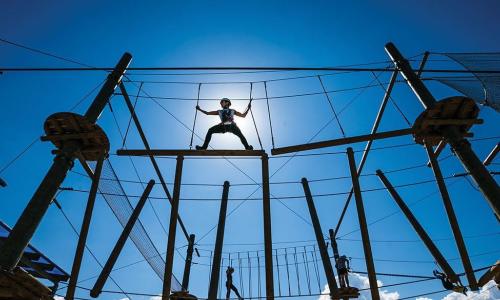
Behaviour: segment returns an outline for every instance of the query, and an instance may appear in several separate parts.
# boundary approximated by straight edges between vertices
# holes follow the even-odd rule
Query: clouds
[[[442,298],[442,300],[496,300],[500,299],[500,290],[496,287],[496,283],[492,280],[491,280],[482,287],[479,292],[473,292],[471,291],[467,292],[467,296],[459,293],[451,293]]]
[[[497,287],[497,284],[492,280],[483,286],[479,292],[468,291],[466,296],[460,293],[450,293],[441,298],[418,297],[414,300],[438,300],[436,299],[445,300],[500,300],[500,291]],[[349,273],[349,279],[350,285],[357,287],[361,290],[369,288],[369,284],[368,277],[354,273]],[[400,295],[397,291],[391,292],[382,289],[379,291],[381,300],[399,300]],[[371,300],[371,295],[369,290],[359,292],[361,296],[357,299],[364,300]],[[329,296],[327,295],[321,295],[318,300],[329,300]],[[329,293],[328,285],[326,285],[322,293],[327,294]],[[382,282],[378,279],[378,286],[383,286]]]
[[[349,273],[349,282],[351,286],[358,287],[360,290],[369,288],[369,282],[368,278],[369,277],[354,273]],[[380,290],[380,296],[381,300],[395,300],[399,299],[399,292],[389,292],[386,290]],[[371,300],[371,295],[369,289],[364,291],[360,291],[360,297],[357,299],[364,300]],[[329,296],[323,295],[317,300],[329,300]],[[325,294],[329,293],[328,285],[325,285],[325,288],[322,293]],[[383,283],[379,280],[377,280],[378,286],[383,286]],[[451,300],[450,298],[446,300]]]

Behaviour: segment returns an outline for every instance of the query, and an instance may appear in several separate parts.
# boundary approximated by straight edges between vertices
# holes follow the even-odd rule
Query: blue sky
[[[498,18],[499,4],[493,1],[379,1],[375,2],[305,1],[175,1],[137,3],[132,1],[102,2],[27,1],[4,3],[0,12],[0,37],[91,65],[113,66],[125,50],[133,54],[132,66],[340,66],[389,60],[383,46],[392,40],[407,58],[425,52],[487,52],[500,50]],[[51,113],[68,110],[106,77],[103,72],[23,73],[6,73],[0,76],[0,123],[4,141],[0,146],[0,165],[4,165],[43,132],[43,122]],[[436,267],[432,258],[402,215],[398,213],[369,226],[377,272],[430,275]],[[475,268],[492,264],[498,257],[499,231],[498,224],[484,198],[463,178],[446,181]],[[314,96],[270,99],[270,108],[276,147],[305,143],[333,116],[325,96],[320,94]],[[52,161],[51,144],[39,142],[0,175],[10,185],[0,190],[2,205],[0,219],[13,226]],[[441,200],[433,183],[399,189],[407,204],[417,201],[411,208],[443,252],[457,272],[463,272],[454,243]],[[172,76],[130,74],[130,79],[144,82],[144,91],[158,97],[196,98],[198,82],[258,81],[314,74],[310,72]],[[304,198],[291,200],[272,201],[273,240],[276,248],[313,245],[314,236]],[[359,94],[359,90],[330,93],[347,136],[369,133],[383,94],[382,87],[372,87]],[[295,181],[345,176],[349,174],[346,154],[294,158],[282,168],[286,158],[271,157],[272,182]],[[183,179],[184,183],[252,183],[261,181],[259,160],[232,160],[248,177],[225,160],[185,160]],[[136,111],[153,148],[188,148],[191,135],[187,129],[152,101],[140,97]],[[244,202],[227,220],[224,251],[232,253],[263,250],[261,201]],[[50,208],[31,242],[65,269],[70,270],[77,238],[56,206]],[[101,261],[105,261],[122,228],[103,199],[98,197],[87,244]],[[376,169],[387,171],[421,164],[427,162],[424,148],[416,145],[371,152],[363,173],[373,174]],[[185,201],[180,203],[180,213],[189,231],[201,237],[217,222],[219,201]],[[161,282],[145,262],[112,273],[114,278],[127,291],[153,293],[161,292]],[[75,65],[0,43],[0,66],[71,67]],[[355,208],[351,206],[339,233],[345,239],[338,242],[341,251],[351,257],[353,270],[365,270],[358,226]],[[267,86],[270,97],[322,91],[317,78],[268,82]],[[363,193],[368,221],[373,222],[398,210],[386,191]],[[345,196],[315,197],[323,232],[336,225]],[[200,98],[215,99],[223,97],[248,99],[249,83],[236,84],[202,84]],[[356,73],[323,77],[327,90],[336,90],[364,86],[374,81],[371,73]],[[86,201],[86,193],[63,192],[57,197],[72,222],[79,228]],[[411,123],[423,108],[408,87],[399,82],[394,89],[393,97]],[[160,253],[166,250],[166,236],[150,205],[146,205],[140,218]],[[191,129],[196,101],[163,100],[159,103]],[[208,284],[208,257],[199,257],[193,267],[191,289],[198,296],[205,297]],[[272,148],[266,101],[256,100],[253,105],[257,125],[266,151]],[[483,107],[480,113],[486,124],[473,127],[475,138],[498,137],[498,113]],[[432,179],[432,172],[428,167],[387,174],[394,185]],[[111,141],[112,154],[121,147],[122,139],[108,107],[99,120]],[[222,187],[183,186],[180,198],[220,198]],[[344,192],[351,188],[349,179],[310,183],[313,194]],[[441,289],[436,281],[385,289],[403,297]],[[409,126],[390,103],[379,130],[400,129]],[[129,159],[112,155],[110,159],[120,179],[137,180]],[[111,103],[121,131],[127,127],[129,115],[122,98],[115,95]],[[444,176],[464,172],[460,164],[447,148],[441,155]],[[274,184],[270,190],[275,197],[303,195],[301,184]],[[123,266],[143,258],[130,241],[115,266]],[[86,190],[91,186],[88,179],[70,171],[63,186]],[[238,140],[230,135],[220,135],[211,140],[214,148],[240,148]],[[168,225],[170,206],[163,199],[150,199],[164,226]],[[148,159],[134,158],[142,181],[156,178]],[[250,117],[236,121],[255,148],[259,145]],[[216,117],[198,115],[195,131],[200,137],[217,121]],[[334,121],[315,137],[315,141],[342,137],[338,125]],[[92,277],[101,270],[87,252],[80,279]],[[472,142],[477,155],[483,159],[498,141],[492,139]],[[175,159],[158,159],[167,182],[173,182]],[[428,85],[438,100],[458,93],[431,81]],[[232,186],[230,198],[247,198],[257,186]],[[206,256],[216,238],[214,230],[199,242],[200,253]],[[374,147],[411,143],[410,136],[374,142]],[[142,148],[136,129],[132,125],[127,141],[128,148]],[[376,176],[363,176],[361,180],[362,189],[382,187]],[[142,192],[141,184],[123,183],[127,194],[137,195]],[[176,253],[174,274],[182,278],[183,258]],[[460,67],[452,62],[429,61],[429,67]],[[265,94],[263,83],[255,83],[253,96],[261,99]],[[200,101],[202,108],[216,109],[219,101]],[[83,114],[93,97],[89,97],[75,109]],[[233,101],[234,108],[243,111],[248,101]],[[400,282],[400,278],[378,277],[385,284]],[[152,81],[185,81],[193,84],[148,83]],[[345,146],[313,152],[343,152]],[[102,294],[102,299],[121,299],[122,295]],[[184,246],[186,241],[178,230],[177,246]],[[155,186],[153,196],[164,197],[160,186]],[[135,95],[138,87],[128,83],[129,94]],[[242,202],[236,200],[229,203],[229,212]],[[381,83],[387,83],[390,73],[380,75]],[[352,145],[355,150],[362,150],[364,143]],[[91,287],[94,282],[86,280],[81,286]],[[433,300],[445,297],[443,293],[432,295]],[[431,59],[442,60],[445,56],[431,55]],[[117,290],[109,281],[105,289]],[[79,290],[78,295],[88,297],[87,291]],[[262,197],[259,189],[252,197]],[[73,171],[83,172],[78,164]]]

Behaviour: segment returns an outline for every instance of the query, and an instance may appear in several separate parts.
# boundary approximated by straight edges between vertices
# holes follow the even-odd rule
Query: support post
[[[338,287],[335,279],[335,275],[332,267],[328,253],[327,248],[323,234],[319,220],[315,206],[311,193],[308,182],[306,178],[302,178],[302,184],[304,191],[308,207],[316,238],[324,270],[329,288],[330,294],[330,299],[336,299],[338,295]]]
[[[468,281],[471,290],[478,290],[478,286],[465,244],[463,237],[458,224],[458,221],[453,208],[450,197],[445,184],[440,167],[434,154],[432,147],[427,143],[425,143],[425,148],[431,164],[436,180],[441,195],[456,243]]]
[[[261,160],[262,158],[262,178],[263,200],[264,245],[265,258],[265,262],[266,292],[266,299],[270,300],[274,300],[274,287],[273,268],[272,245],[272,238],[271,215],[270,195],[269,174],[269,159],[267,154],[263,154]]]
[[[459,159],[464,167],[470,174],[498,218],[500,219],[500,189],[497,183],[477,156],[473,151],[469,142],[460,135],[454,127],[448,127],[443,130],[443,136],[450,145],[452,149]],[[409,85],[425,109],[432,107],[437,102],[433,96],[423,83],[413,71],[409,63],[392,43],[388,43],[385,47],[386,51]]]
[[[335,232],[333,229],[329,229],[329,232],[330,242],[334,256],[334,260],[336,261],[340,256],[339,254],[337,242],[336,241]]]
[[[229,186],[229,182],[225,181],[224,183],[221,204],[215,245],[214,249],[214,253],[212,266],[211,273],[209,290],[208,295],[208,300],[216,300],[218,291],[219,282],[220,278],[219,277],[220,273],[222,252],[224,236],[228,200]]]
[[[79,275],[81,264],[82,261],[91,220],[94,206],[98,189],[103,163],[104,158],[102,156],[97,162],[96,166],[95,171],[92,177],[92,183],[91,188],[89,194],[84,216],[82,223],[78,241],[73,262],[71,273],[68,285],[65,299],[73,300]]]
[[[381,103],[376,117],[372,127],[371,134],[375,134],[377,131],[383,116],[387,104],[392,92],[398,73],[396,69],[392,74],[388,85]],[[373,143],[373,140],[368,140],[366,144],[360,161],[357,170],[358,177],[361,174],[369,152]],[[345,204],[342,211],[338,222],[333,233],[335,237],[339,230],[353,194],[353,189],[352,186],[349,193]]]
[[[190,275],[191,268],[192,262],[192,258],[194,250],[195,235],[191,234],[189,238],[189,241],[186,256],[185,265],[183,274],[182,287],[183,291],[188,291]]]
[[[97,298],[100,294],[124,246],[148,198],[150,193],[154,186],[155,182],[154,180],[150,180],[147,185],[142,195],[133,211],[112,251],[91,291],[90,290],[90,294],[93,298]]]
[[[454,282],[458,281],[458,277],[427,233],[418,221],[409,208],[394,188],[385,175],[381,170],[376,170],[377,175],[408,220],[427,248],[436,261],[447,276]]]
[[[175,247],[175,242],[177,225],[180,193],[182,176],[183,161],[184,157],[179,155],[177,158],[172,201],[169,226],[168,239],[167,249],[166,254],[166,260],[163,287],[162,300],[167,300],[170,298],[171,286],[172,273],[173,267],[173,262]]]
[[[356,169],[356,164],[353,150],[350,146],[347,150],[347,153],[354,192],[354,195],[356,203],[357,212],[360,228],[362,239],[364,253],[368,276],[370,288],[371,296],[373,300],[380,300],[380,298],[373,259],[369,235],[365,213],[359,181],[358,175]]]
[[[9,271],[13,270],[19,261],[25,248],[31,239],[49,206],[58,189],[65,178],[67,173],[73,165],[75,159],[74,154],[78,149],[78,146],[73,143],[70,143],[63,149],[62,153],[56,156],[52,165],[13,228],[9,236],[0,249],[0,268]],[[113,71],[109,76],[92,104],[85,115],[93,124],[101,113],[133,57],[129,53],[125,53],[120,60]]]
[[[135,125],[137,129],[141,139],[147,151],[151,151],[149,143],[147,139],[137,116],[133,105],[123,83],[120,83],[119,87],[124,98]],[[156,160],[153,155],[149,154],[149,157],[154,169],[157,176],[160,181],[162,187],[171,205],[173,205],[173,200]],[[189,241],[189,235],[180,216],[177,216],[179,224],[181,228],[186,239]],[[177,154],[177,157],[184,156],[181,154]]]

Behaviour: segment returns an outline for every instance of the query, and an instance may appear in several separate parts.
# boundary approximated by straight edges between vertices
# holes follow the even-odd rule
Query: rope
[[[313,249],[315,249],[311,252],[311,256],[313,260],[313,265],[315,273],[318,286],[318,290],[320,294],[321,292],[321,286],[319,272],[318,262],[316,254],[316,249],[315,245],[313,245]]]
[[[270,109],[268,93],[267,88],[267,84],[265,80],[264,83],[263,81],[265,91],[267,108],[268,113],[269,123],[271,135],[272,147],[275,148],[274,136],[273,132],[271,116]]]
[[[310,295],[311,293],[311,284],[309,270],[309,264],[306,257],[306,248],[304,245],[304,252],[302,254],[304,262],[304,266],[306,275],[306,278],[308,286],[308,291]]]
[[[123,136],[122,148],[125,148],[126,141],[131,124],[132,119],[132,115],[130,115],[130,116],[127,127],[125,133],[124,138]],[[141,82],[137,93],[135,99],[133,107],[135,111],[138,100],[143,84],[143,82]]]
[[[317,78],[318,78],[324,93],[332,110],[332,111],[341,131],[341,132],[344,138],[345,136],[346,138],[344,130],[341,124],[337,114],[333,106],[333,104],[327,91],[323,83],[320,75],[318,75]]]
[[[252,118],[256,133],[261,150],[263,150],[263,146],[262,143],[258,130],[254,116],[253,112],[251,107],[248,109],[250,110],[250,114]],[[251,81],[250,86],[250,101],[249,105],[251,105],[253,99],[252,98],[253,83]]]
[[[288,290],[289,294],[288,292],[289,297],[291,295],[290,278],[289,270],[288,257],[287,249],[285,247],[285,262],[287,274]]]
[[[297,282],[298,294],[301,295],[300,278],[298,266],[297,257],[297,249],[298,248],[294,247],[294,252],[293,254],[295,267]]]
[[[194,136],[194,132],[197,118],[198,110],[197,108],[199,104],[200,98],[200,92],[202,84],[203,83],[199,83],[198,85],[198,89],[196,106],[195,113],[192,130],[191,131],[191,137],[190,142],[189,149],[192,149],[193,140]]]
[[[392,97],[393,96],[389,95],[389,99],[396,109],[401,115],[407,124],[407,125],[411,127],[412,125],[406,116],[400,108]],[[381,88],[385,91],[384,92],[386,91],[384,86],[375,73],[372,72],[373,75],[376,80]]]
[[[248,275],[249,273],[248,278],[249,294],[249,298],[252,298],[252,287],[251,283],[252,281],[252,271],[251,262],[250,253],[248,250],[247,254],[248,260],[248,268],[249,270]]]

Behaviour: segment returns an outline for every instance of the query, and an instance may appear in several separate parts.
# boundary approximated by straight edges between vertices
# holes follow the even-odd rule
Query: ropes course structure
[[[94,67],[1,39],[0,41],[81,66],[68,68],[0,68],[0,72],[77,72],[104,71],[109,74],[84,115],[71,112],[54,113],[46,120],[41,140],[51,142],[55,147],[53,164],[9,235],[0,246],[0,268],[8,273],[17,267],[23,252],[56,195],[62,191],[87,194],[88,199],[80,230],[69,282],[58,290],[66,289],[65,299],[88,299],[76,296],[77,290],[88,292],[94,299],[102,293],[158,297],[165,299],[228,299],[232,290],[239,298],[250,299],[296,298],[325,296],[331,299],[358,298],[364,291],[374,300],[381,299],[378,277],[408,278],[413,279],[384,285],[383,288],[441,280],[447,291],[478,291],[486,282],[500,278],[497,263],[474,270],[470,258],[484,254],[469,254],[461,231],[448,188],[460,178],[471,179],[496,216],[500,218],[500,190],[494,177],[498,172],[486,169],[493,162],[499,150],[498,144],[482,162],[474,152],[469,141],[498,140],[498,136],[470,139],[472,125],[481,124],[477,102],[498,110],[500,66],[491,63],[498,54],[441,54],[461,64],[465,69],[425,69],[430,53],[424,54],[417,72],[409,65],[416,57],[406,59],[391,42],[385,48],[390,60],[366,65],[329,67],[129,67],[133,55],[125,53],[115,67]],[[202,87],[222,84],[249,84],[248,98],[232,98],[233,101],[249,101],[246,113],[232,112],[244,118],[249,111],[260,150],[254,150],[241,139],[246,149],[192,149],[195,137],[202,140],[196,132],[199,102],[220,99],[201,97]],[[387,191],[419,238],[412,242],[422,242],[434,260],[428,261],[414,261],[377,258],[372,253],[372,243],[383,242],[370,237],[369,226],[394,214],[388,215],[368,223],[363,197],[369,192]],[[333,116],[307,143],[287,146],[276,146],[272,105],[276,100],[325,96]],[[436,243],[439,239],[432,239],[399,192],[401,188],[436,183],[454,237],[445,240],[455,242],[460,257],[454,259],[445,257]],[[90,250],[87,243],[96,197],[100,194],[124,229],[104,265],[92,254],[101,268],[99,275],[83,280],[79,279],[85,249]],[[155,103],[190,133],[189,149],[162,149],[152,148],[141,123],[138,109],[143,100]],[[263,243],[239,245],[260,247],[255,250],[223,251],[226,220],[246,201],[262,204]],[[295,157],[319,157],[345,155],[349,173],[341,176],[311,179],[271,181],[272,177]],[[384,95],[370,133],[349,137],[339,117],[365,90],[372,88],[383,88]],[[183,182],[184,159],[222,159],[251,181],[237,183]],[[369,152],[411,146],[416,144],[424,146],[429,163],[382,171],[363,172]],[[315,240],[289,241],[291,246],[279,247],[279,242],[273,242],[271,202],[279,203],[314,230]],[[217,223],[197,239],[184,223],[179,212],[180,203],[186,201],[221,201]],[[146,261],[163,284],[162,294],[133,292],[123,289],[110,273]],[[329,72],[320,74],[293,76],[251,81],[167,81],[135,80],[133,76],[174,75],[137,72],[182,71],[179,75],[204,76],[244,74],[257,75],[284,72]],[[346,197],[336,226],[326,233],[322,228],[316,208],[316,200],[323,197]],[[412,123],[390,94],[397,84],[408,85],[425,108]],[[404,274],[377,271],[374,262],[413,263],[435,264],[443,271],[428,275]],[[268,83],[312,79],[319,81],[320,91],[274,96]],[[167,237],[166,252],[159,250],[139,217],[147,201]],[[192,85],[197,88],[197,98],[152,96],[145,89],[146,84],[167,84]],[[367,73],[374,77],[366,85],[328,91],[325,77],[359,72]],[[121,136],[120,149],[111,154],[110,139],[96,121],[108,105]],[[196,105],[192,126],[187,125],[159,101],[194,101]],[[271,148],[269,157],[260,134],[252,105],[252,101],[265,101]],[[434,178],[394,185],[386,175],[427,167],[432,169]],[[408,127],[396,130],[378,131],[389,101]],[[466,94],[437,101],[423,82],[438,81]],[[114,267],[129,237],[144,259],[121,267]],[[138,180],[121,180],[111,163],[111,158],[128,157]],[[310,183],[332,182],[336,180],[350,180],[350,190],[314,193]],[[157,180],[142,181],[132,156],[143,156],[150,160]],[[92,180],[90,189],[66,188],[60,187],[69,171]],[[181,197],[181,189],[222,187],[222,197]],[[123,99],[129,115],[124,135],[111,105],[111,97]],[[232,159],[260,160],[261,181],[257,181],[234,163]],[[466,170],[466,174],[444,175],[439,163],[453,156],[457,157]],[[353,197],[359,229],[343,234],[339,233]],[[363,257],[349,257],[340,254],[339,245],[348,241],[361,242]],[[171,208],[168,229],[164,227],[154,205],[153,200],[167,200]],[[373,141],[412,135],[415,143],[373,147]],[[166,181],[157,159],[165,159],[176,161],[173,183]],[[208,277],[206,296],[197,294],[202,287],[191,288],[189,282],[193,272]],[[304,194],[274,196],[270,187],[301,185]],[[322,141],[312,141],[333,122],[338,125],[341,137]],[[306,199],[309,218],[302,216],[284,201]],[[143,148],[129,149],[126,144],[133,122]],[[335,152],[300,152],[353,144],[366,142],[363,149],[355,150],[351,147]],[[349,91],[359,91],[342,108],[333,94]],[[367,274],[369,287],[349,286],[349,277]],[[181,283],[174,274],[176,252],[185,261]],[[256,188],[246,197],[229,197],[230,188]],[[382,187],[361,187],[360,178],[379,178]],[[33,146],[34,141],[0,169],[0,175]],[[139,184],[143,191],[141,195],[125,192],[124,183]],[[223,116],[223,110],[206,114],[219,115],[224,129],[238,135]],[[201,243],[216,228],[216,237],[212,249]],[[187,243],[182,246],[175,245],[178,224]],[[351,260],[364,262],[366,270],[354,271],[350,268]],[[271,174],[269,167],[269,159],[285,161]],[[103,289],[109,277],[121,291]],[[451,260],[460,260],[465,272],[456,272]],[[438,158],[446,145],[450,145],[453,155]],[[138,88],[133,104],[127,90],[133,85]],[[160,185],[163,196],[150,195],[155,185]],[[84,173],[72,170],[75,160],[79,161]],[[389,71],[391,75],[388,82],[382,82],[378,77]],[[347,239],[347,235],[358,231],[362,239]],[[422,74],[450,74],[454,76],[423,77]],[[489,270],[480,280],[476,280],[476,272]],[[239,201],[238,205],[228,212],[228,202]],[[98,277],[91,288],[81,284]],[[482,94],[470,87],[470,83],[479,84]],[[255,89],[262,86],[262,97],[255,97]],[[60,206],[56,203],[67,221],[77,231]],[[362,153],[358,163],[355,158],[355,152]],[[262,197],[252,196],[262,188]],[[134,208],[130,198],[139,198]],[[417,296],[444,292],[440,290]],[[1,186],[6,187],[5,181],[0,179]],[[486,253],[497,255],[498,250]]]

